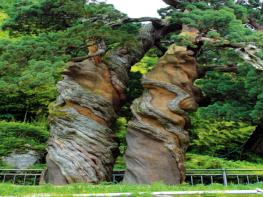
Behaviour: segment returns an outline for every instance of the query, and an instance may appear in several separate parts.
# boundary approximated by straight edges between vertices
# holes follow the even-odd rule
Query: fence
[[[39,184],[42,171],[44,170],[42,169],[0,169],[0,182],[5,183],[9,183],[25,185],[35,185]]]
[[[192,185],[199,184],[206,184],[221,183],[225,185],[226,187],[229,183],[234,184],[246,184],[263,182],[263,169],[204,169],[193,169],[191,170],[187,170],[186,177],[186,182],[187,182]]]
[[[232,184],[246,184],[263,182],[263,169],[189,169],[186,173],[186,182],[191,185],[202,184],[206,185],[216,183],[224,184],[226,186],[231,183]],[[25,185],[35,185],[39,184],[40,179],[43,169],[27,169],[23,170],[13,169],[0,169],[0,182],[5,183],[9,183]],[[124,174],[124,170],[114,171],[112,178],[112,182],[117,183],[122,181]]]

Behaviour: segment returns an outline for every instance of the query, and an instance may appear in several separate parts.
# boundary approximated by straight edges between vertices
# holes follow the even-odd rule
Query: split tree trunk
[[[163,27],[156,29],[152,24],[144,26],[137,48],[133,49],[128,49],[122,48],[115,51],[109,51],[104,58],[107,61],[96,64],[89,59],[76,62],[68,62],[68,68],[63,74],[64,79],[57,84],[59,95],[57,100],[50,114],[50,126],[51,132],[48,144],[47,169],[45,176],[46,182],[56,184],[63,184],[79,182],[85,182],[96,183],[110,180],[114,163],[118,153],[118,147],[113,132],[110,128],[116,117],[116,113],[125,97],[124,92],[128,79],[128,73],[131,66],[142,58],[147,51],[154,45],[156,40],[162,35]]]

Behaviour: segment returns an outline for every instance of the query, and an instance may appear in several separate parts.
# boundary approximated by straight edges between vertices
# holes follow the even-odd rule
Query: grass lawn
[[[22,186],[7,184],[0,184],[0,196],[9,195],[16,195],[21,196],[21,195],[44,194],[51,194],[56,195],[67,194],[68,197],[71,194],[84,194],[107,193],[121,193],[130,192],[135,194],[135,196],[142,196],[137,194],[140,192],[144,192],[148,193],[162,191],[197,191],[220,190],[251,190],[259,188],[263,189],[263,183],[247,185],[232,185],[225,187],[220,184],[215,184],[207,186],[202,185],[190,186],[185,184],[177,186],[169,186],[162,184],[158,183],[151,185],[138,185],[116,184],[111,184],[105,183],[100,185],[80,184],[75,184],[63,186],[44,185],[38,186]],[[213,195],[209,194],[204,196],[223,196],[221,195]]]

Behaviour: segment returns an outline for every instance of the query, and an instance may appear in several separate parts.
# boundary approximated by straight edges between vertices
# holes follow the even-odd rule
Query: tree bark
[[[155,182],[162,182],[168,184],[178,184],[183,182],[185,177],[184,156],[189,143],[189,138],[187,130],[188,123],[187,112],[192,111],[196,109],[199,92],[193,85],[193,81],[197,78],[198,72],[195,58],[193,56],[193,52],[184,47],[172,45],[164,56],[159,61],[153,70],[143,78],[142,83],[145,89],[143,95],[134,102],[131,108],[134,116],[128,125],[127,143],[128,145],[125,157],[126,161],[127,169],[125,173],[124,181],[130,183],[149,184]]]
[[[263,156],[263,123],[262,123],[258,125],[256,129],[250,137],[248,141],[247,141],[245,145],[244,150],[252,152],[260,155]]]
[[[64,79],[57,84],[59,95],[55,104],[50,110],[50,136],[48,144],[47,169],[45,176],[46,182],[56,184],[65,184],[79,182],[97,183],[110,180],[113,166],[118,153],[118,146],[113,132],[110,128],[115,120],[118,111],[125,97],[124,93],[128,79],[128,73],[132,65],[140,60],[149,49],[155,45],[156,41],[165,34],[174,29],[167,26],[155,27],[153,24],[143,26],[137,48],[131,49],[122,48],[107,52],[102,63],[96,64],[89,59],[80,60],[68,63],[68,69],[64,71],[63,76]]]
[[[50,114],[50,138],[48,144],[47,167],[47,182],[55,184],[63,184],[81,182],[97,183],[101,181],[110,181],[113,166],[118,153],[118,146],[113,132],[110,128],[116,117],[117,112],[125,98],[124,92],[128,78],[128,71],[133,62],[144,53],[131,53],[124,54],[126,50],[122,49],[113,53],[107,57],[107,63],[101,63],[97,65],[89,59],[84,60],[80,62],[68,62],[68,68],[63,74],[64,79],[57,84],[59,95],[55,105]]]

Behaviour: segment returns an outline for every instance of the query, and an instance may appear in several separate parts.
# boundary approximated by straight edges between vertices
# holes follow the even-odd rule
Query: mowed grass
[[[147,193],[165,191],[198,191],[221,190],[253,190],[259,188],[263,189],[263,183],[254,184],[246,185],[231,185],[226,187],[220,184],[215,184],[206,186],[202,185],[190,186],[188,184],[184,184],[175,186],[171,186],[158,183],[151,185],[139,185],[117,184],[111,184],[105,183],[100,185],[82,184],[74,184],[63,186],[46,185],[36,186],[23,186],[7,184],[0,184],[0,196],[4,196],[13,195],[18,196],[38,194],[45,194],[60,195],[64,194],[67,196],[74,194],[86,194],[109,193],[128,193],[126,192],[132,193],[136,196],[145,196]],[[139,192],[145,192],[145,195],[140,195]],[[213,195],[209,194],[209,196],[219,196],[217,195]]]

